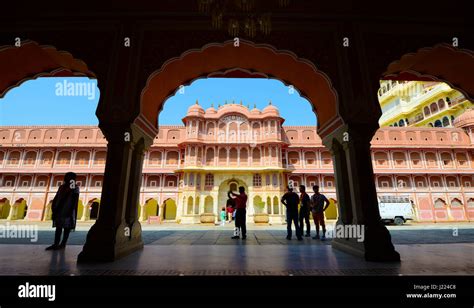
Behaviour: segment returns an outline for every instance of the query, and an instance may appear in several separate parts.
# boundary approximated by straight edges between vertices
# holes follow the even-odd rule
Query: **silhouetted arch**
[[[19,86],[25,81],[35,79],[39,77],[51,77],[82,76],[95,78],[95,74],[89,70],[87,66],[82,60],[76,59],[69,53],[65,51],[59,51],[53,46],[40,45],[36,42],[29,40],[22,41],[21,47],[11,46],[0,46],[0,66],[3,72],[0,76],[0,99],[12,88]]]
[[[316,68],[314,64],[307,60],[298,58],[293,52],[277,50],[273,46],[265,44],[257,44],[244,40],[240,40],[240,46],[236,48],[233,40],[222,43],[215,43],[206,45],[200,49],[188,50],[179,57],[168,60],[161,68],[150,75],[141,95],[141,115],[134,121],[146,130],[154,128],[156,133],[158,122],[158,115],[168,97],[172,96],[181,85],[189,84],[194,80],[202,77],[217,76],[223,72],[227,75],[236,71],[244,72],[248,75],[257,72],[263,77],[279,79],[287,85],[291,85],[300,91],[300,95],[310,101],[318,118],[318,124],[321,128],[319,134],[323,133],[325,129],[334,128],[340,125],[342,121],[338,114],[338,96],[327,75]]]
[[[440,44],[433,47],[424,48],[420,49],[414,53],[409,53],[404,55],[398,60],[391,63],[384,74],[382,79],[395,80],[437,81],[447,83],[450,87],[459,91],[469,100],[474,100],[474,84],[472,81],[472,73],[474,70],[474,52],[466,49],[459,49],[447,44]]]

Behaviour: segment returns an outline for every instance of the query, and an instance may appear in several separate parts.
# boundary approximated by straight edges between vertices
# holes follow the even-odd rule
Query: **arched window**
[[[171,151],[166,154],[166,164],[169,165],[176,165],[178,164],[179,156],[178,152],[176,151]]]
[[[245,166],[248,164],[248,150],[246,148],[242,148],[241,150],[240,148],[240,165]]]
[[[444,108],[446,105],[444,100],[442,99],[441,98],[438,102],[438,104],[439,110],[445,109]]]
[[[58,164],[61,165],[68,165],[70,163],[71,159],[71,152],[67,151],[63,151],[59,153],[58,158]]]
[[[405,126],[404,120],[402,119],[400,119],[398,123],[399,125],[399,127],[401,127]]]
[[[436,120],[434,124],[434,127],[442,127],[442,122],[440,120]]]
[[[450,126],[450,122],[448,117],[446,115],[444,118],[443,116],[442,122],[442,126],[444,127],[448,127]]]
[[[428,106],[425,106],[423,110],[425,116],[429,116],[431,114],[430,109]]]
[[[36,152],[32,151],[30,151],[26,153],[24,160],[24,164],[27,165],[34,165],[34,164],[36,160],[36,156],[37,156]]]
[[[374,156],[375,164],[379,166],[384,166],[388,165],[388,157],[386,153],[382,152],[377,152],[373,154],[375,155]]]
[[[227,150],[224,148],[220,148],[219,153],[218,160],[219,158],[219,165],[226,165],[227,163]]]
[[[187,214],[189,215],[193,214],[193,197],[189,197],[188,199],[187,210]]]
[[[83,151],[76,153],[75,162],[76,165],[87,165],[89,162],[90,156],[89,152]]]
[[[300,164],[299,163],[299,153],[295,151],[291,151],[293,152],[289,152],[288,155],[289,164],[294,165]]]
[[[446,206],[446,202],[443,200],[439,198],[434,202],[434,207],[437,208],[444,208]]]
[[[256,148],[254,148],[252,154],[252,158],[253,164],[260,164],[261,162],[261,158],[260,149]]]
[[[272,185],[276,187],[277,185],[278,187],[278,178],[277,174],[273,174],[272,179]]]
[[[214,131],[215,127],[213,123],[212,122],[208,124],[207,129],[207,134],[211,136],[212,135],[214,135]]]
[[[236,148],[231,148],[229,152],[229,161],[231,165],[237,165],[238,157],[238,153]]]
[[[462,207],[462,202],[457,198],[456,198],[452,200],[451,203],[451,207]]]
[[[152,165],[157,165],[161,164],[162,154],[162,153],[158,151],[154,151],[149,154],[149,164]]]
[[[206,165],[210,166],[214,165],[214,149],[212,148],[208,148],[206,154]]]

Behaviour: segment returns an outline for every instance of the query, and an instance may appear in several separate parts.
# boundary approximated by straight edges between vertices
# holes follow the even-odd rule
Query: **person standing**
[[[233,199],[228,199],[227,201],[226,208],[228,217],[228,221],[230,224],[233,220],[233,218],[234,208],[235,204]]]
[[[248,198],[245,192],[245,188],[242,186],[239,187],[239,195],[231,191],[228,192],[228,197],[234,199],[236,204],[235,215],[235,226],[234,235],[231,239],[239,239],[241,234],[242,239],[246,239],[246,212],[247,200]]]
[[[223,206],[220,213],[221,225],[221,226],[225,226],[226,219],[227,217],[226,208],[224,207]]]
[[[308,194],[306,193],[306,189],[305,185],[301,185],[299,186],[300,196],[300,202],[299,221],[299,225],[301,229],[301,234],[303,234],[304,228],[304,221],[306,224],[306,232],[305,237],[309,237],[311,236],[310,215],[311,210],[310,203],[310,198]]]
[[[76,225],[77,211],[79,196],[79,188],[76,184],[76,174],[72,172],[65,173],[63,184],[59,188],[52,202],[52,217],[53,225],[56,229],[55,233],[54,244],[46,248],[46,250],[56,250],[65,248],[70,232],[70,231],[75,229]],[[60,242],[63,231],[65,231],[61,243]]]
[[[282,196],[281,201],[286,207],[287,225],[287,235],[286,239],[291,241],[292,235],[292,222],[295,226],[295,232],[298,240],[302,240],[302,232],[301,232],[298,220],[298,209],[299,199],[298,195],[294,192],[292,187],[288,186],[287,188],[287,192]]]
[[[326,238],[325,236],[326,232],[324,212],[330,204],[329,200],[322,194],[319,193],[319,186],[314,184],[313,189],[314,193],[311,198],[312,208],[312,214],[316,229],[316,236],[312,239],[320,239],[319,234],[319,225],[321,225],[323,233],[321,240],[325,240]]]

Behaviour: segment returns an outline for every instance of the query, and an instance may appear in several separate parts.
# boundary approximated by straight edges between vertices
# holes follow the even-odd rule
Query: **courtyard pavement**
[[[389,226],[393,241],[402,258],[402,263],[380,263],[370,262],[332,248],[330,239],[324,242],[306,237],[301,243],[295,239],[289,241],[285,239],[286,231],[284,226],[261,226],[249,225],[248,240],[232,240],[232,225],[220,226],[189,226],[166,224],[156,226],[143,224],[144,249],[112,263],[86,264],[77,264],[76,260],[84,242],[90,224],[81,224],[76,232],[71,233],[68,247],[62,251],[44,251],[45,247],[51,243],[54,235],[49,223],[39,225],[38,241],[33,243],[28,239],[0,239],[0,275],[467,275],[474,275],[474,226],[470,224],[442,224],[402,226]]]

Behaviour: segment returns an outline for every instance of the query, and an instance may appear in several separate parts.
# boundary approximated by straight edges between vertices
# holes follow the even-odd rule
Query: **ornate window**
[[[253,177],[253,186],[256,187],[261,187],[262,183],[262,179],[260,174],[254,174]]]
[[[205,186],[213,186],[214,184],[214,175],[212,174],[206,174],[205,181]]]

